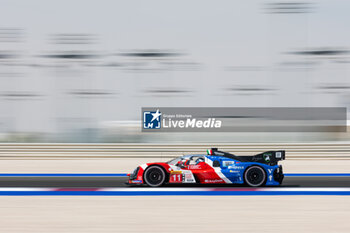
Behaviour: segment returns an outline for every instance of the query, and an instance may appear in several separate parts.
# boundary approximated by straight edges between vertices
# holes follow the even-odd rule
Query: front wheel
[[[254,187],[258,187],[264,185],[266,181],[266,173],[263,168],[262,168],[258,166],[252,166],[248,168],[247,169],[244,174],[244,180],[247,185]]]
[[[164,171],[161,167],[155,166],[151,166],[145,171],[144,176],[144,180],[146,184],[152,187],[158,187],[164,184],[166,176],[166,175]]]

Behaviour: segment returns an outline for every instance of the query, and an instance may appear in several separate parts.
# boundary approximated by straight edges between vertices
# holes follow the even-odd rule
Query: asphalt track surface
[[[131,187],[125,184],[127,177],[0,177],[0,187],[49,187],[90,188],[113,187],[123,187],[138,188],[136,187]],[[350,176],[343,177],[285,177],[285,178],[281,187],[350,187]],[[242,185],[220,185],[216,184],[206,185],[189,184],[177,185],[171,184],[173,185],[167,185],[167,187],[218,187],[222,188],[227,187],[242,187]]]

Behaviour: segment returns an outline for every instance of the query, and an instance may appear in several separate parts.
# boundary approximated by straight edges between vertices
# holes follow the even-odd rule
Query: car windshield
[[[167,162],[170,165],[176,165],[179,161],[184,160],[190,160],[190,158],[192,162],[192,160],[194,161],[198,159],[198,158],[202,158],[202,156],[204,161],[204,159],[203,155],[187,155],[185,156],[179,157],[171,160]]]
[[[186,159],[190,158],[188,157],[190,156],[181,156],[183,157],[178,157],[167,162],[169,165],[175,165],[180,161]]]

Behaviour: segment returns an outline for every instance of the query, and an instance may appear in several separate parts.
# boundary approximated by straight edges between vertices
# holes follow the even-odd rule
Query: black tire
[[[153,187],[158,187],[164,184],[164,183],[166,179],[166,174],[164,170],[161,167],[157,166],[150,166],[144,173],[144,180],[147,185]]]
[[[247,168],[244,174],[244,180],[246,184],[252,187],[257,187],[262,186],[265,184],[266,180],[266,173],[264,169],[262,167],[258,166],[252,166]]]

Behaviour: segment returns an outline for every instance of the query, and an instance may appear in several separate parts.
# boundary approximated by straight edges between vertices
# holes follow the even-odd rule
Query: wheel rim
[[[265,173],[263,169],[259,167],[251,167],[250,169],[249,167],[245,174],[245,178],[248,185],[253,186],[259,186],[263,184],[265,180]]]
[[[165,177],[164,171],[160,168],[156,167],[152,167],[154,168],[150,168],[146,171],[145,178],[146,183],[151,186],[159,186],[162,184],[163,184]]]

